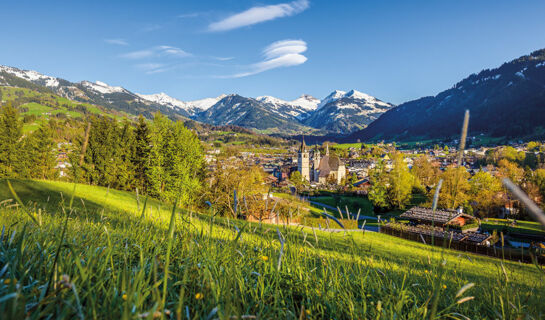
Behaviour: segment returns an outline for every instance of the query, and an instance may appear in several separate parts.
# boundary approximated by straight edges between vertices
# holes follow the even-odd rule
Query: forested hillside
[[[488,70],[470,76],[434,97],[427,97],[404,103],[388,111],[366,128],[351,135],[348,140],[406,140],[447,139],[459,134],[459,124],[467,108],[472,112],[469,125],[470,135],[483,135],[495,137],[522,138],[534,138],[541,139],[545,137],[545,48],[504,64],[499,68]]]

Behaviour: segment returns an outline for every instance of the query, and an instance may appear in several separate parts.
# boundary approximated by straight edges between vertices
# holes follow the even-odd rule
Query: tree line
[[[404,209],[408,206],[417,202],[415,197],[421,197],[420,202],[430,206],[438,181],[443,180],[438,201],[438,207],[452,209],[463,208],[465,212],[472,213],[482,217],[495,216],[507,206],[517,205],[509,196],[507,190],[502,186],[501,179],[508,178],[522,188],[534,202],[544,208],[545,190],[545,169],[541,163],[535,170],[529,167],[520,167],[528,161],[519,154],[514,157],[511,148],[506,154],[498,150],[504,147],[491,150],[483,160],[490,163],[482,167],[472,174],[465,167],[454,164],[441,168],[439,163],[424,155],[415,159],[411,169],[409,169],[402,153],[391,153],[391,167],[388,167],[384,161],[379,162],[375,168],[369,173],[371,185],[368,191],[368,196],[374,206],[384,210],[397,209]],[[489,159],[493,156],[494,160]]]
[[[8,101],[0,110],[0,177],[17,178],[52,179],[57,178],[56,163],[56,155],[54,150],[55,144],[53,140],[53,130],[49,124],[44,124],[30,134],[23,133],[23,123],[19,116],[18,110]]]
[[[80,137],[76,142],[76,150],[81,149],[86,139],[87,143],[81,167],[76,160],[79,152],[72,152],[73,175],[79,182],[95,185],[106,186],[116,189],[134,191],[138,189],[140,193],[162,200],[172,202],[177,199],[180,204],[187,204],[195,200],[200,193],[205,172],[204,152],[198,137],[181,123],[172,121],[161,114],[157,112],[150,123],[141,115],[135,125],[126,120],[121,123],[108,117],[93,116],[89,117],[90,129],[88,135]]]
[[[180,204],[186,204],[196,199],[202,190],[205,173],[204,152],[198,137],[181,122],[174,122],[157,112],[151,122],[140,116],[135,123],[125,119],[121,122],[106,116],[94,115],[89,116],[86,121],[79,121],[80,127],[68,153],[69,171],[66,180],[123,190],[134,191],[138,190],[140,194],[171,202],[178,198]],[[55,142],[56,130],[63,130],[55,120],[44,122],[32,133],[23,132],[23,121],[18,110],[8,101],[0,110],[0,178],[47,179],[51,180],[60,178],[56,168],[58,155],[61,151]],[[84,134],[84,129],[88,124],[90,129]],[[84,140],[87,145],[83,148]]]

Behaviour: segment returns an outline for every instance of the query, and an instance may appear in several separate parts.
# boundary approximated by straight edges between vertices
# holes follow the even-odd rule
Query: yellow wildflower
[[[261,255],[261,260],[264,261],[268,261],[269,257],[268,259],[268,256],[263,255],[262,257]]]
[[[445,285],[443,285],[442,288],[445,289],[448,287]]]
[[[203,294],[199,292],[199,293],[196,294],[195,297],[196,300],[200,300],[204,298]]]
[[[128,297],[127,298],[127,294],[123,294],[122,297],[122,299],[126,301]]]

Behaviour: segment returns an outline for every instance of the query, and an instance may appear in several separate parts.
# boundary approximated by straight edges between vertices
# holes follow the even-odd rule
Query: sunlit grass
[[[154,314],[180,319],[209,318],[233,319],[248,315],[266,319],[305,318],[346,319],[350,318],[419,319],[429,318],[430,299],[435,294],[439,295],[438,317],[459,318],[544,318],[545,312],[540,299],[545,294],[543,274],[536,266],[435,248],[382,234],[367,232],[328,233],[314,229],[279,226],[216,218],[183,210],[176,211],[167,287],[163,288],[171,205],[149,202],[154,210],[142,218],[134,194],[79,184],[76,189],[76,209],[73,213],[51,201],[69,199],[73,184],[36,181],[30,182],[13,181],[14,187],[24,202],[41,221],[42,228],[33,223],[21,209],[0,209],[0,225],[4,226],[0,249],[0,318],[7,319],[54,317],[59,318],[152,318]],[[281,268],[277,269],[280,245],[276,230],[277,226],[286,240]],[[65,220],[67,228],[56,269],[53,263]],[[54,278],[50,292],[44,296],[48,276],[53,269]],[[457,298],[457,292],[470,282],[476,284]],[[8,197],[1,181],[0,201]],[[166,311],[160,309],[165,288],[166,292]],[[461,304],[456,303],[465,297],[475,297]],[[64,196],[51,197],[61,191]]]

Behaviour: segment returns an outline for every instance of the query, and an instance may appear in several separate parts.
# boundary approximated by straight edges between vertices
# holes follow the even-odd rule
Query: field
[[[360,214],[363,215],[374,216],[373,206],[369,200],[365,197],[355,197],[341,196],[337,197],[331,196],[319,196],[311,198],[311,200],[316,202],[325,204],[336,208],[337,207],[344,211],[347,207],[351,213],[356,214],[361,208]],[[320,205],[315,205],[318,207]]]
[[[481,221],[481,227],[485,230],[492,231],[494,230],[508,232],[518,233],[522,234],[539,235],[545,236],[545,232],[539,223],[530,221],[517,221],[514,227],[511,222],[505,219],[489,219],[486,221]]]
[[[135,194],[78,184],[72,211],[69,207],[73,185],[68,183],[37,181],[13,181],[13,186],[27,209],[10,207],[5,201],[0,207],[0,223],[3,227],[0,239],[0,319],[77,318],[111,318],[130,319],[162,317],[176,319],[298,319],[347,319],[352,318],[395,319],[464,318],[543,319],[545,314],[542,298],[545,293],[545,277],[541,268],[531,265],[461,253],[371,232],[345,232],[329,233],[307,228],[252,224],[194,213],[150,200],[144,212],[142,197],[138,206]],[[12,198],[5,181],[0,181],[0,201]],[[284,242],[281,246],[279,233]]]

